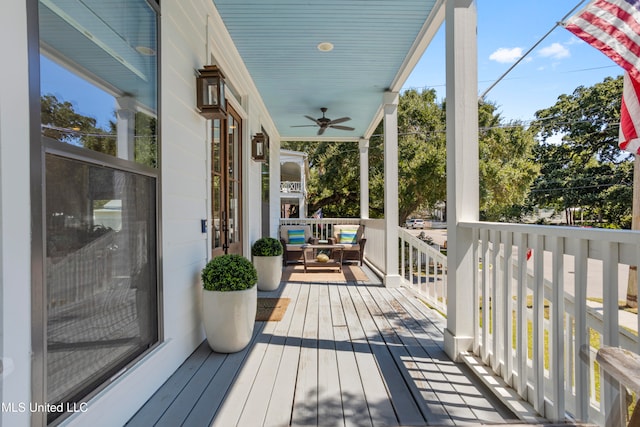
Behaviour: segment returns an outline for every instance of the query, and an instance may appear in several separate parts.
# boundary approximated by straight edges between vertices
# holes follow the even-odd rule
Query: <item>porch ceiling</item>
[[[444,0],[333,0],[318,2],[303,2],[296,0],[275,0],[267,2],[252,0],[213,0],[220,15],[260,93],[283,140],[351,140],[370,136],[381,119],[381,106],[383,93],[388,90],[398,91],[419,59],[444,18]],[[317,137],[318,128],[305,115],[317,118],[322,116],[321,107],[329,108],[325,116],[334,119],[347,116],[352,119],[340,125],[355,127],[354,131],[327,129],[322,138]],[[335,47],[329,52],[320,51],[317,46],[323,42],[331,42]],[[312,125],[308,127],[291,126]]]

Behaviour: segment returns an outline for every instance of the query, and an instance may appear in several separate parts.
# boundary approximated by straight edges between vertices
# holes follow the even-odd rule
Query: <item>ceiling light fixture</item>
[[[332,43],[328,42],[322,42],[317,45],[317,49],[323,52],[328,52],[332,50],[333,50],[334,46]]]
[[[147,46],[143,46],[142,45],[134,47],[136,48],[134,49],[139,53],[144,56],[154,56],[156,55],[156,51],[152,48]]]

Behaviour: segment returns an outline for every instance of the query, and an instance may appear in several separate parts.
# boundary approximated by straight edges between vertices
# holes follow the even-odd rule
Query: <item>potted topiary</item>
[[[228,254],[211,259],[203,269],[201,275],[203,288],[202,309],[202,316],[208,344],[214,352],[225,353],[233,353],[241,350],[250,342],[253,332],[257,307],[257,273],[251,262],[243,256]]]
[[[282,261],[283,247],[280,241],[271,237],[264,237],[257,240],[252,247],[253,262],[258,274],[258,289],[262,291],[269,291],[276,290],[279,286],[282,274]]]

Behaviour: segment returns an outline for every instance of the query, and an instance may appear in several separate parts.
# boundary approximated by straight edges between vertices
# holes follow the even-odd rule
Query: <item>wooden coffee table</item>
[[[307,244],[302,246],[303,252],[304,272],[306,273],[308,267],[321,267],[326,268],[333,267],[337,267],[340,273],[343,259],[343,254],[344,246],[337,244]],[[325,250],[329,252],[329,260],[326,262],[317,261],[317,256],[320,250]]]

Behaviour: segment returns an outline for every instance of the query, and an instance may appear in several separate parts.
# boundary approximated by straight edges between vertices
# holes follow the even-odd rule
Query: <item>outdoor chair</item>
[[[282,225],[280,228],[280,240],[284,249],[283,256],[283,261],[285,265],[294,262],[301,262],[303,259],[303,250],[302,246],[305,244],[312,244],[317,243],[317,239],[312,236],[311,227],[310,225]]]
[[[333,225],[332,237],[328,240],[330,244],[339,244],[343,245],[343,261],[350,260],[354,260],[359,261],[359,265],[362,267],[364,251],[366,240],[364,236],[364,225]]]

